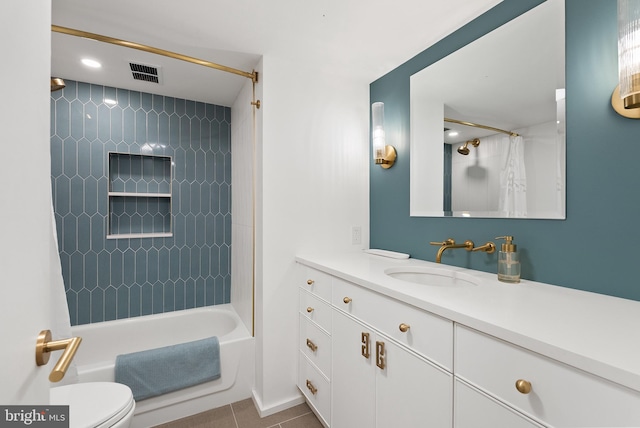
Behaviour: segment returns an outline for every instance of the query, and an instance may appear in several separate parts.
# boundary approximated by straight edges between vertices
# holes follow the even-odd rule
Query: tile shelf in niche
[[[170,198],[172,195],[169,193],[156,193],[150,192],[152,193],[124,192],[115,192],[112,191],[108,192],[109,197],[110,196],[131,197],[145,197]]]
[[[172,237],[172,159],[168,156],[163,156],[110,152],[108,156],[108,168],[109,174],[108,187],[108,198],[109,210],[107,239],[147,238],[162,237]]]
[[[121,239],[142,238],[150,238],[169,237],[173,237],[173,233],[134,233],[130,234],[111,234],[106,236],[107,239]]]

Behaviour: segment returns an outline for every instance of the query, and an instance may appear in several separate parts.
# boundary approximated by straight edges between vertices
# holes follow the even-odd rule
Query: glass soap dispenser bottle
[[[497,272],[498,280],[509,283],[520,283],[520,274],[521,268],[516,245],[512,243],[513,239],[513,236],[501,236],[494,239],[504,239],[505,243],[501,244],[501,249],[498,254],[498,263]]]

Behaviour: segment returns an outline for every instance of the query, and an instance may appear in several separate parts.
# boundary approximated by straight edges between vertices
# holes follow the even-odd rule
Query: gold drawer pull
[[[404,333],[408,332],[410,328],[410,325],[403,323],[402,322],[399,326],[399,330]]]
[[[313,385],[311,381],[307,379],[306,381],[306,385],[310,392],[314,395],[317,393],[317,388]]]
[[[311,307],[307,307],[306,311],[309,313],[313,312],[314,310],[315,309]]]
[[[346,304],[348,304],[352,302],[352,299],[349,297],[344,297],[343,302]]]
[[[369,360],[370,357],[370,348],[369,333],[363,332],[361,334],[362,351],[361,349],[362,356]]]
[[[307,338],[306,340],[306,344],[309,349],[311,349],[311,351],[316,352],[318,348],[311,340]]]
[[[314,280],[310,279],[308,279],[307,282],[308,285],[312,285],[314,284]]]
[[[384,370],[386,366],[385,357],[385,346],[384,342],[376,341],[376,364],[379,368]]]
[[[532,388],[531,383],[525,380],[521,379],[518,379],[515,384],[516,388],[519,392],[523,394],[527,394],[531,392]]]

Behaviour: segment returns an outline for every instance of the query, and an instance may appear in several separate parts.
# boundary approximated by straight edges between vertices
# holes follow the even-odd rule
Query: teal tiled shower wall
[[[51,93],[51,154],[52,188],[59,249],[68,305],[73,325],[84,324],[230,302],[231,212],[231,141],[230,108],[186,100],[66,80],[66,89]],[[108,152],[171,156],[173,164],[172,202],[173,238],[153,238],[106,239],[108,210]]]

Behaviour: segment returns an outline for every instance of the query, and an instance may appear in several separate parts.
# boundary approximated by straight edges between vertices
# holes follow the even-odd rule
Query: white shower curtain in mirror
[[[505,147],[502,158],[502,168],[500,172],[500,188],[499,209],[502,215],[506,217],[527,217],[527,187],[524,156],[525,153],[524,140],[522,136],[510,137],[505,139]]]

